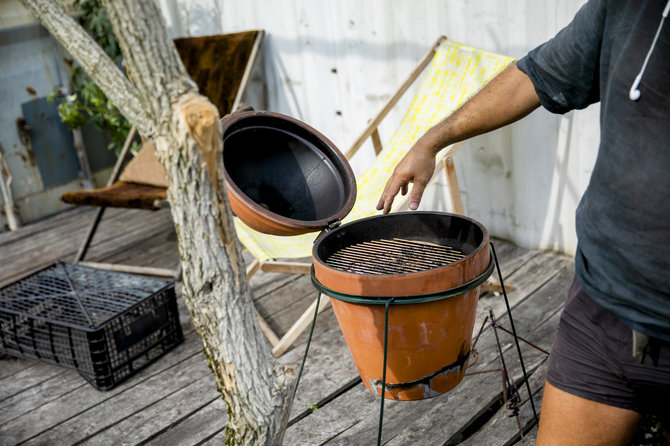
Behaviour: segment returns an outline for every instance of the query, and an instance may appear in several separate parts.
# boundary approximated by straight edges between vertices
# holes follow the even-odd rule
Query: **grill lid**
[[[330,140],[314,129],[298,120],[276,113],[250,110],[235,113],[230,117],[221,121],[223,144],[223,157],[219,160],[232,210],[247,225],[260,232],[277,235],[294,235],[321,230],[342,219],[352,210],[356,196],[356,186],[354,174],[345,157]]]

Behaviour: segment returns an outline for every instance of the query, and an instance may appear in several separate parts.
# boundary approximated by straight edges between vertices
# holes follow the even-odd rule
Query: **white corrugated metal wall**
[[[529,50],[552,36],[571,19],[584,0],[348,0],[156,0],[162,9],[171,34],[175,37],[223,33],[251,29],[264,29],[267,33],[255,81],[250,87],[247,102],[256,107],[292,115],[317,128],[344,150],[348,149],[369,121],[383,106],[439,35],[445,34],[453,40],[520,58]],[[457,156],[457,166],[466,213],[484,223],[491,233],[528,247],[555,249],[570,253],[575,250],[574,213],[579,197],[587,184],[595,157],[598,138],[598,107],[557,117],[541,109],[515,125],[469,141]],[[23,191],[23,185],[35,183],[34,175],[22,175],[19,152],[16,156],[5,154],[15,175],[14,192],[19,200],[21,215],[29,222],[50,206],[35,203],[39,191]],[[422,207],[426,209],[449,210],[449,202],[441,180],[427,190]],[[387,139],[411,98],[409,93],[382,127],[382,140]],[[5,150],[22,149],[16,139],[14,120],[8,118],[3,130]],[[374,156],[369,144],[353,160],[353,168],[359,174]],[[30,87],[47,92],[54,87],[52,81]],[[25,95],[26,87],[22,82],[15,90]],[[19,25],[13,22],[2,26]]]
[[[312,0],[158,0],[173,36],[192,36],[262,28],[268,33],[263,49],[262,76],[267,89],[266,102],[256,98],[248,98],[252,105],[291,115],[309,123],[330,138],[343,150],[347,150],[367,123],[380,109],[439,35],[444,34],[453,40],[519,58],[554,34],[569,22],[584,0],[435,0],[427,1],[405,0],[344,1]],[[598,138],[598,111],[598,106],[558,117],[540,109],[518,124],[469,141],[457,156],[457,167],[466,213],[482,222],[492,234],[528,247],[554,249],[573,254],[575,249],[574,210],[588,181],[596,153]],[[429,189],[422,205],[424,209],[449,210],[449,200],[439,180]],[[354,169],[359,173],[372,157],[372,149],[368,147],[353,160]],[[392,124],[400,119],[406,101],[388,121]],[[387,125],[382,135],[388,137],[391,125]]]

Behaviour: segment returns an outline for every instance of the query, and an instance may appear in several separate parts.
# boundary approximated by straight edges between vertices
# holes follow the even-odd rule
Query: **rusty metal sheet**
[[[67,126],[60,121],[55,103],[49,103],[44,97],[25,102],[21,105],[23,116],[28,126],[32,150],[35,156],[44,188],[62,184],[77,178],[79,174],[80,166],[73,144],[73,137]]]

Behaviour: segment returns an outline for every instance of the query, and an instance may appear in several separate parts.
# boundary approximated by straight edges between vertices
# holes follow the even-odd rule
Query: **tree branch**
[[[138,88],[141,101],[145,105],[159,127],[156,131],[156,135],[165,135],[172,124],[172,115],[174,111],[174,101],[189,92],[196,93],[197,87],[188,74],[166,28],[162,14],[154,1],[118,0],[102,0],[119,43],[127,67],[134,85]],[[145,137],[152,139],[154,134],[144,133]]]
[[[54,0],[21,0],[82,65],[108,97],[155,147],[156,153],[168,176],[168,193],[177,236],[184,280],[182,294],[191,315],[191,322],[203,340],[204,349],[229,412],[226,445],[279,445],[290,413],[294,376],[292,371],[275,361],[257,323],[240,244],[235,237],[232,215],[228,207],[223,182],[218,178],[216,164],[222,155],[218,126],[218,111],[210,101],[197,93],[197,88],[183,66],[154,0],[102,0],[123,53],[134,88],[103,52]]]
[[[81,26],[71,18],[62,6],[56,2],[40,0],[21,0],[22,4],[30,10],[63,46],[79,63],[110,100],[130,122],[134,123],[142,134],[149,134],[154,130],[151,118],[142,106],[138,91],[127,79],[122,72]]]

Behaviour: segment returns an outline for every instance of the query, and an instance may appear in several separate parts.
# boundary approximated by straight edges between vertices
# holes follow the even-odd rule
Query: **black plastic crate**
[[[15,357],[31,359],[75,369],[96,388],[102,390],[110,389],[178,344],[183,340],[173,282],[108,271],[63,262],[59,262],[0,289],[0,357],[4,353]]]

